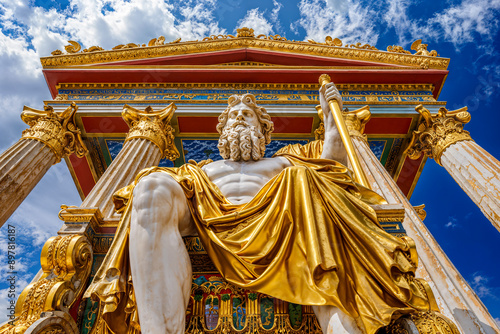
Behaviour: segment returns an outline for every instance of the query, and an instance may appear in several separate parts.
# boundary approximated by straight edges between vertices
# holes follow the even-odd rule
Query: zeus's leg
[[[355,320],[355,319],[344,313],[336,307],[328,305],[323,306],[312,306],[324,334],[362,334],[365,332],[360,329]]]
[[[163,173],[153,173],[141,179],[134,190],[131,218],[129,250],[132,276],[142,333],[146,334],[155,333],[184,333],[185,323],[185,313],[189,300],[192,276],[192,270],[190,260],[181,236],[189,234],[194,228],[192,219],[184,192],[178,183],[168,175]]]

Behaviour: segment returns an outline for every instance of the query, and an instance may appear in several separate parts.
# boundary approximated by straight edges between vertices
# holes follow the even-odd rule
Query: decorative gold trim
[[[411,314],[398,319],[394,323],[389,326],[388,331],[389,334],[406,334],[418,332],[420,334],[434,334],[438,333],[443,334],[460,334],[460,332],[454,323],[449,319],[437,311],[430,311],[428,312],[419,312]]]
[[[60,83],[56,85],[57,90],[66,89],[141,89],[154,88],[177,89],[268,89],[304,90],[312,90],[317,91],[318,87],[317,84],[305,84],[270,83]],[[358,83],[354,84],[335,84],[339,90],[363,90],[386,91],[412,91],[416,90],[427,91],[433,91],[435,87],[431,84],[369,84]]]
[[[405,209],[402,207],[398,205],[389,205],[385,204],[387,205],[380,205],[374,206],[375,211],[379,222],[401,222],[404,220],[405,216]]]
[[[425,204],[421,204],[421,205],[412,207],[415,209],[415,210],[421,221],[424,221],[426,217],[427,214],[424,208],[425,208]]]
[[[31,127],[22,132],[22,139],[32,139],[40,141],[49,147],[56,157],[56,163],[60,162],[61,158],[74,153],[80,158],[84,156],[88,151],[81,137],[81,132],[78,128],[75,121],[75,114],[78,108],[73,101],[70,106],[61,113],[55,113],[52,106],[45,106],[43,111],[35,109],[25,106],[21,115],[22,120]]]
[[[434,158],[437,163],[441,165],[441,157],[445,150],[451,145],[461,141],[473,140],[468,131],[463,130],[463,125],[469,122],[471,117],[467,110],[467,106],[453,111],[449,111],[443,107],[439,109],[437,115],[431,115],[430,111],[421,105],[417,105],[414,109],[421,114],[422,120],[418,127],[418,130],[414,131],[411,141],[404,153],[408,155],[411,159],[417,159],[423,154],[429,157]]]
[[[122,117],[129,126],[130,130],[124,142],[137,138],[144,138],[154,143],[162,151],[162,158],[165,157],[168,159],[173,161],[179,157],[180,155],[174,143],[174,130],[170,124],[172,118],[177,107],[172,103],[164,109],[155,112],[150,105],[142,112],[128,105],[124,105],[122,115]]]
[[[59,219],[65,222],[74,223],[89,223],[94,231],[99,231],[99,228],[104,225],[104,219],[101,212],[99,208],[95,207],[90,207],[90,208],[71,206],[61,205],[61,209],[58,215]]]
[[[43,273],[39,280],[28,285],[23,291],[19,297],[16,305],[15,322],[14,326],[8,324],[0,327],[0,334],[21,334],[28,330],[32,330],[34,325],[38,327],[39,319],[46,316],[45,312],[59,311],[67,314],[73,304],[79,297],[85,286],[91,270],[92,258],[92,250],[89,242],[86,237],[77,235],[51,237],[44,245],[41,256],[41,264]],[[54,325],[55,321],[47,321],[46,326],[43,330],[47,330]],[[41,330],[36,333],[41,333]]]
[[[46,68],[116,62],[120,61],[157,58],[175,55],[183,55],[224,50],[247,48],[254,48],[287,53],[295,53],[345,59],[352,59],[358,61],[369,61],[381,63],[411,66],[419,68],[446,69],[449,63],[449,59],[428,56],[363,49],[321,44],[313,44],[309,42],[282,40],[284,39],[245,37],[235,37],[231,35],[221,37],[217,36],[208,40],[188,42],[182,42],[153,46],[138,46],[126,45],[126,47],[108,51],[101,51],[96,48],[91,48],[86,52],[80,52],[68,54],[59,54],[41,58],[42,67]]]

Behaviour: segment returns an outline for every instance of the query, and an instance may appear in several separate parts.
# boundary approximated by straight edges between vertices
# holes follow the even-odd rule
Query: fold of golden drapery
[[[322,145],[314,142],[303,147],[293,145],[276,153],[287,158],[294,166],[285,169],[266,184],[248,204],[233,206],[200,168],[189,163],[179,168],[152,168],[142,171],[131,186],[122,189],[114,195],[116,208],[123,211],[122,219],[112,246],[86,294],[105,302],[104,318],[111,329],[117,333],[126,333],[127,320],[132,326],[138,326],[136,309],[130,277],[128,254],[130,215],[133,188],[142,177],[154,172],[163,172],[173,177],[182,187],[187,197],[200,239],[215,265],[227,281],[243,288],[264,293],[289,302],[305,305],[334,305],[359,320],[369,334],[375,333],[379,328],[388,325],[393,317],[416,310],[426,311],[430,308],[427,296],[419,290],[414,278],[415,268],[410,261],[410,247],[408,243],[383,231],[377,222],[375,212],[368,204],[379,204],[385,201],[373,192],[354,183],[346,167],[334,161],[317,159]]]

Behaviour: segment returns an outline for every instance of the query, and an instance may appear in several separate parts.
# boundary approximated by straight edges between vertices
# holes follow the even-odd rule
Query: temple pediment
[[[433,95],[437,97],[446,77],[449,59],[438,57],[435,51],[428,52],[426,47],[418,50],[413,54],[399,46],[388,46],[387,51],[379,50],[369,44],[344,44],[338,39],[326,38],[324,42],[308,41],[290,41],[280,36],[254,35],[252,29],[243,28],[238,30],[237,36],[229,35],[209,36],[200,41],[184,41],[180,39],[167,43],[161,38],[151,40],[148,44],[121,44],[109,50],[94,46],[83,50],[77,42],[71,41],[65,48],[65,53],[59,50],[54,51],[50,57],[41,58],[44,74],[54,98],[57,94],[57,85],[64,83],[156,83],[160,82],[169,83],[214,83],[277,83],[316,84],[318,76],[324,73],[330,74],[336,84],[430,84],[434,86]]]
[[[95,45],[82,51],[79,43],[72,41],[65,48],[66,54],[59,50],[54,51],[51,57],[41,58],[42,65],[46,68],[85,65],[178,65],[182,64],[191,65],[211,65],[232,62],[261,62],[286,66],[387,66],[424,68],[446,70],[450,59],[438,57],[436,51],[428,52],[426,48],[413,54],[399,46],[388,46],[386,51],[380,50],[368,44],[344,44],[338,38],[332,39],[328,35],[324,42],[308,41],[291,41],[278,35],[271,36],[261,35],[255,36],[252,29],[244,28],[238,30],[237,36],[229,35],[220,35],[207,37],[200,41],[182,41],[180,38],[170,43],[165,43],[165,37],[151,40],[148,44],[141,45],[132,43],[115,46],[112,50],[105,50]],[[247,64],[241,66],[253,66]]]

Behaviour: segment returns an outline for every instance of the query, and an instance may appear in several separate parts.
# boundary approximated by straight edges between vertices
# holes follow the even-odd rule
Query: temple
[[[412,45],[413,53],[395,45],[379,50],[367,44],[346,44],[329,36],[323,41],[292,41],[280,36],[255,35],[252,29],[242,28],[234,35],[209,36],[199,41],[166,41],[162,36],[144,44],[124,44],[107,51],[95,45],[83,50],[79,43],[70,40],[64,51],[57,50],[40,61],[53,100],[45,101],[44,111],[25,107],[20,116],[30,127],[20,135],[20,140],[0,156],[0,170],[10,177],[0,179],[0,200],[5,208],[0,214],[0,225],[5,222],[52,165],[65,160],[83,202],[80,206],[63,206],[59,215],[62,229],[43,246],[40,272],[18,297],[15,319],[0,326],[0,333],[65,333],[100,334],[111,333],[105,321],[101,302],[83,297],[113,241],[120,219],[111,200],[115,192],[131,183],[142,169],[154,166],[176,167],[209,159],[219,160],[216,125],[229,97],[234,94],[252,93],[271,115],[275,129],[266,151],[268,158],[285,145],[321,140],[324,132],[321,116],[315,108],[319,103],[318,78],[327,73],[341,92],[344,103],[343,115],[355,152],[370,188],[385,198],[388,204],[375,208],[379,223],[389,234],[413,238],[418,252],[417,277],[427,281],[436,303],[426,312],[412,315],[411,322],[397,322],[385,333],[481,333],[488,334],[499,333],[500,329],[485,307],[436,242],[425,225],[424,207],[413,207],[408,201],[428,157],[434,159],[450,173],[500,231],[500,163],[475,143],[463,126],[471,119],[467,109],[447,110],[445,102],[438,99],[446,78],[449,59],[440,57],[419,40]],[[186,333],[322,333],[311,306],[293,304],[227,283],[218,272],[197,237],[185,237],[193,268],[192,293],[186,319]],[[133,327],[127,333],[140,333],[140,327]]]

